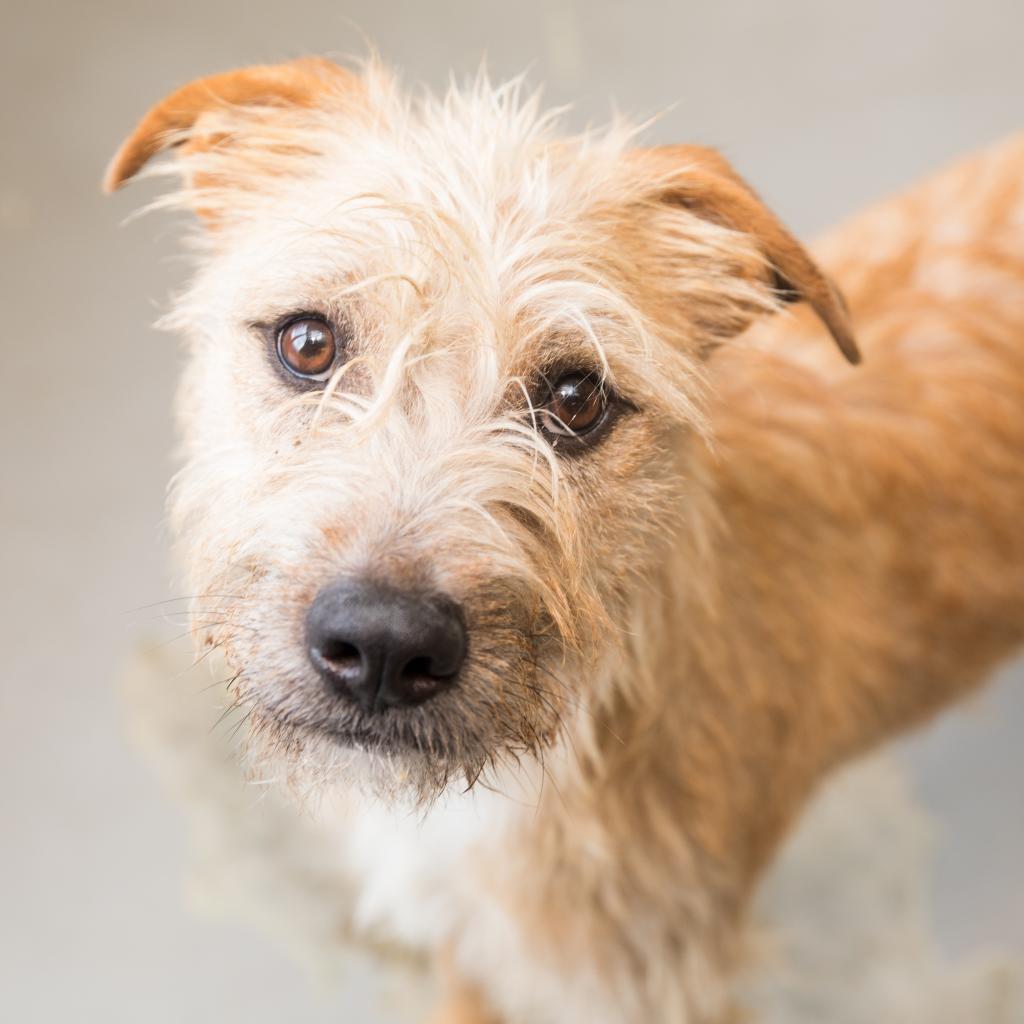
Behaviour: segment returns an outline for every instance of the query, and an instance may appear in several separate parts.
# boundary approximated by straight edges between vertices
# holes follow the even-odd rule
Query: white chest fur
[[[508,808],[499,806],[505,799],[492,793],[486,801],[474,793],[450,798],[426,812],[400,806],[387,806],[360,799],[349,820],[343,823],[346,860],[358,893],[353,918],[357,928],[417,948],[434,947],[454,932],[460,920],[473,865],[474,851],[507,822]]]
[[[523,841],[522,823],[535,813],[540,790],[539,770],[524,763],[514,776],[504,777],[488,787],[477,786],[470,792],[449,792],[426,810],[405,804],[381,801],[357,795],[331,816],[329,824],[339,844],[356,893],[353,922],[359,931],[415,948],[432,949],[464,929],[469,920],[480,916],[486,889],[486,863],[499,863],[508,855],[510,844]]]
[[[573,1024],[587,1024],[595,1020],[595,1007],[609,1003],[600,981],[585,970],[577,977],[564,977],[536,960],[536,951],[509,909],[496,898],[490,884],[506,859],[517,854],[513,844],[524,841],[524,826],[536,812],[536,797],[510,796],[500,790],[480,789],[445,799],[426,813],[361,800],[349,813],[344,841],[346,860],[358,890],[352,915],[357,930],[430,953],[449,942],[466,975],[482,981],[509,1021]],[[531,776],[513,781],[517,790],[530,792],[536,780]]]

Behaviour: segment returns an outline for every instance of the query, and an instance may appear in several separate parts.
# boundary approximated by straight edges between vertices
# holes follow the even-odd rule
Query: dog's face
[[[176,528],[194,589],[196,626],[203,644],[221,648],[255,731],[308,770],[336,766],[355,750],[421,795],[434,795],[451,779],[465,786],[494,764],[541,752],[578,718],[630,688],[630,645],[643,641],[643,619],[672,595],[651,594],[651,582],[677,549],[689,511],[688,440],[701,431],[701,365],[705,353],[777,303],[776,286],[810,297],[845,344],[834,299],[796,245],[720,162],[699,150],[629,152],[627,132],[559,140],[531,103],[482,85],[438,103],[408,104],[378,70],[360,79],[317,61],[208,79],[183,91],[152,112],[114,163],[112,182],[124,180],[167,139],[160,130],[186,127],[184,196],[206,222],[206,249],[198,277],[171,319],[188,337],[190,358],[179,407],[188,456],[175,488]]]

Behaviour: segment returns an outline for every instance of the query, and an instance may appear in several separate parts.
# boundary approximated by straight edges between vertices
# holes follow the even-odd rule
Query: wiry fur
[[[737,927],[755,879],[817,779],[834,764],[938,708],[1012,650],[1024,634],[1024,535],[1019,529],[1024,441],[1024,142],[1012,142],[865,217],[823,250],[847,296],[868,363],[846,368],[808,313],[782,314],[758,234],[700,205],[701,161],[683,152],[667,164],[635,152],[628,127],[566,139],[518,86],[454,89],[442,100],[409,101],[377,66],[357,78],[321,63],[296,66],[282,102],[207,99],[192,129],[179,136],[186,187],[169,201],[198,208],[207,224],[198,276],[168,321],[187,336],[191,358],[180,396],[186,462],[174,488],[174,520],[191,580],[202,644],[221,648],[261,745],[257,760],[326,786],[362,889],[357,921],[413,945],[444,948],[456,982],[444,1021],[723,1021]],[[320,587],[346,573],[444,593],[465,608],[471,655],[456,687],[419,709],[386,712],[376,742],[338,747],[336,733],[359,737],[371,723],[326,697],[304,655],[303,614]],[[541,375],[591,367],[627,404],[607,436],[590,452],[563,458],[533,429],[531,401]],[[322,390],[296,391],[276,365],[268,325],[302,309],[329,315],[349,331],[352,358]],[[376,799],[346,794],[369,780]]]
[[[295,632],[316,589],[335,575],[365,571],[451,594],[467,608],[474,643],[463,683],[442,707],[393,717],[395,734],[413,734],[425,757],[409,775],[429,793],[442,789],[452,771],[469,782],[494,758],[543,750],[579,695],[549,665],[594,656],[622,614],[622,579],[643,575],[658,552],[665,519],[683,504],[669,465],[672,435],[699,427],[700,368],[684,349],[649,358],[657,328],[623,290],[632,268],[621,265],[618,202],[635,208],[652,201],[650,181],[620,180],[626,129],[553,146],[552,121],[513,85],[494,92],[481,80],[469,94],[453,90],[443,104],[409,105],[372,72],[374,128],[341,120],[331,104],[282,116],[243,108],[218,112],[215,130],[245,142],[188,157],[191,181],[232,181],[229,196],[220,185],[186,190],[175,199],[215,211],[242,190],[253,207],[221,216],[200,277],[168,322],[184,331],[197,355],[183,392],[185,433],[198,441],[175,487],[176,529],[188,545],[195,592],[234,595],[230,629],[241,697],[273,712],[271,741],[289,748],[294,766],[309,771],[309,736],[300,728],[317,717],[317,698],[304,691],[292,707],[280,679],[309,674]],[[617,566],[613,575],[592,566],[586,520],[603,530],[614,506],[589,478],[585,461],[566,468],[534,430],[528,398],[539,371],[591,363],[666,416],[648,458],[656,471],[634,478],[625,532],[601,543]],[[350,327],[357,351],[324,390],[291,395],[265,350],[253,344],[250,327],[303,307],[324,311]],[[671,258],[726,261],[731,233],[680,211]],[[245,430],[223,423],[225,374],[245,376]],[[769,301],[741,280],[728,277],[736,306]],[[292,631],[268,645],[267,622],[284,617]],[[696,278],[709,306],[726,303],[721,291]],[[280,155],[298,136],[311,156]],[[245,629],[262,638],[251,651]]]

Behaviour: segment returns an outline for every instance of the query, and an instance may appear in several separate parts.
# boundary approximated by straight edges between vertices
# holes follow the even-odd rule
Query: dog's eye
[[[608,397],[599,380],[590,374],[575,372],[560,377],[552,386],[546,402],[539,409],[540,425],[543,431],[557,441],[558,437],[577,438],[593,431],[604,422],[609,403]]]
[[[277,349],[280,360],[289,372],[303,378],[321,379],[327,376],[333,365],[337,354],[337,342],[332,328],[324,320],[315,318],[305,318],[289,322],[278,332]]]

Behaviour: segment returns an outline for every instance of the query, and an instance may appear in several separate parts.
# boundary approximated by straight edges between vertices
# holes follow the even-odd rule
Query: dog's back
[[[791,640],[776,670],[801,675],[826,695],[808,702],[815,748],[799,756],[831,763],[928,714],[979,681],[1024,638],[1024,200],[1024,136],[1013,137],[860,214],[824,240],[816,253],[846,295],[865,363],[852,370],[826,358],[820,328],[803,309],[751,331],[751,347],[723,352],[715,367],[717,445],[708,462],[728,525],[719,548],[724,582],[748,636],[764,630]]]

